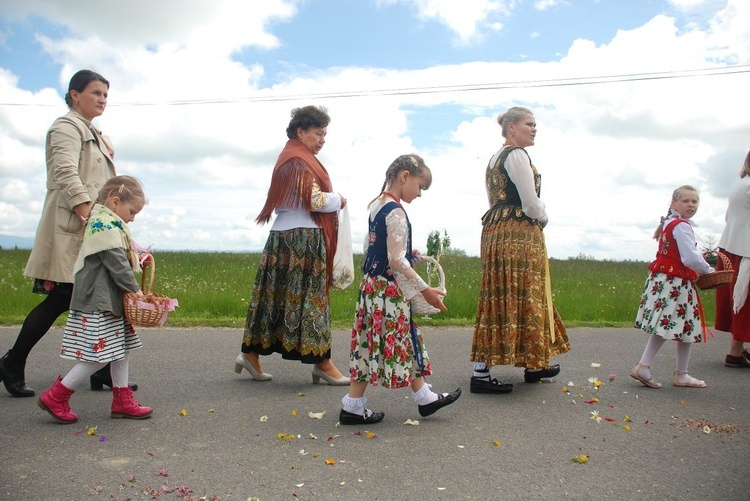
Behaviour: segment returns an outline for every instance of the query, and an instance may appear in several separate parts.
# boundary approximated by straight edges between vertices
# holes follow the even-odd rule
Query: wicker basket
[[[423,295],[420,293],[415,296],[410,300],[411,306],[411,311],[413,315],[429,315],[439,313],[441,310],[432,306],[425,300]],[[445,276],[442,268],[438,261],[431,257],[422,255],[421,257],[424,262],[430,263],[437,268],[439,280],[439,284],[434,287],[446,293],[445,284]]]
[[[731,283],[734,273],[731,263],[725,254],[719,251],[707,252],[703,254],[704,257],[710,254],[717,254],[722,261],[724,269],[723,270],[699,276],[694,282],[697,287],[702,290],[712,289],[728,285]]]
[[[143,295],[127,292],[123,293],[123,302],[125,318],[127,322],[134,326],[147,327],[154,327],[163,324],[166,319],[167,313],[167,305],[171,300],[167,296],[153,292],[153,288],[155,277],[155,262],[152,254],[150,261],[150,265],[144,269],[141,278],[141,289]],[[145,287],[146,270],[150,270],[150,276],[148,288]]]

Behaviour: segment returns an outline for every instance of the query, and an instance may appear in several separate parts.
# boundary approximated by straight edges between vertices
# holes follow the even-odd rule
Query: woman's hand
[[[427,302],[427,303],[443,312],[447,311],[447,307],[443,304],[442,298],[447,294],[439,289],[432,287],[428,287],[420,292]]]
[[[339,197],[340,197],[341,203],[340,209],[343,209],[346,205],[347,201],[341,193],[338,193]]]
[[[91,204],[91,202],[84,203],[74,206],[73,210],[78,217],[81,221],[83,225],[86,225],[90,211]]]

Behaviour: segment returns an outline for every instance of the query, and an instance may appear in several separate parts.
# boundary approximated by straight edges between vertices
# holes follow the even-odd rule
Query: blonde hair
[[[131,176],[121,175],[109,179],[102,187],[98,193],[95,203],[103,205],[113,197],[117,197],[123,202],[128,202],[135,199],[143,200],[144,206],[147,202],[143,187],[139,180]]]
[[[677,202],[685,191],[692,191],[699,195],[699,191],[691,185],[682,185],[673,191],[672,198],[672,202]],[[665,220],[669,217],[671,209],[671,204],[667,211],[667,215],[665,217],[661,217],[659,223],[654,232],[653,237],[656,240],[658,240],[663,230],[663,225]]]
[[[426,165],[421,157],[415,154],[408,154],[397,157],[388,168],[386,172],[385,180],[381,189],[381,194],[389,188],[397,178],[399,173],[404,171],[408,171],[410,175],[418,176],[423,174],[427,174],[427,181],[423,189],[426,190],[430,187],[432,180],[430,169]],[[368,208],[381,196],[379,195],[368,203]]]
[[[743,178],[746,176],[750,176],[750,150],[747,155],[742,168],[740,171],[740,177]]]
[[[509,124],[518,124],[527,114],[534,115],[528,108],[517,106],[509,109],[504,113],[498,115],[497,120],[498,123],[501,127],[503,137],[507,139],[507,128]]]

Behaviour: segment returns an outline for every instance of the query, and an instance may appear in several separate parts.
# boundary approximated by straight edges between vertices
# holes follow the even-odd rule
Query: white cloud
[[[150,202],[132,225],[137,242],[160,249],[261,250],[269,229],[253,222],[265,200],[271,168],[284,142],[290,108],[311,103],[327,105],[332,118],[327,143],[319,157],[330,171],[334,187],[349,199],[356,250],[365,232],[365,204],[379,193],[386,167],[397,155],[417,150],[410,129],[414,116],[438,106],[450,106],[464,113],[448,120],[443,141],[433,141],[418,151],[432,168],[435,182],[409,209],[416,247],[423,247],[429,231],[446,228],[454,246],[478,255],[482,213],[487,209],[483,175],[488,159],[502,143],[495,116],[515,103],[533,108],[539,125],[537,145],[528,151],[543,176],[542,196],[551,218],[545,231],[551,256],[563,258],[583,253],[602,258],[651,259],[655,248],[649,237],[675,186],[692,183],[702,188],[702,206],[697,218],[702,232],[718,234],[722,228],[727,184],[734,180],[747,151],[750,105],[743,97],[750,81],[749,73],[571,86],[509,85],[513,82],[542,82],[576,77],[681,71],[731,64],[750,64],[750,7],[740,0],[732,0],[707,26],[681,29],[671,17],[658,16],[636,29],[620,31],[605,45],[578,39],[558,62],[475,62],[414,70],[362,67],[312,68],[270,88],[261,86],[264,68],[235,61],[231,55],[247,46],[269,47],[282,42],[273,35],[273,22],[291,19],[296,3],[262,2],[264,10],[252,15],[245,2],[202,3],[159,2],[148,17],[142,3],[119,4],[104,24],[91,23],[81,3],[12,2],[18,16],[31,10],[71,30],[61,38],[41,37],[46,50],[65,66],[59,78],[61,88],[76,68],[92,65],[111,81],[109,108],[95,123],[114,140],[118,170],[143,179]],[[1,192],[2,233],[32,237],[44,195],[44,133],[54,118],[66,111],[58,90],[45,89],[35,93],[20,89],[15,75],[0,68],[0,99],[34,106],[0,106],[0,181],[11,188]],[[495,2],[423,2],[416,2],[423,19],[437,19],[466,40],[490,20],[507,14],[514,4]],[[316,99],[305,97],[340,92],[433,87],[509,83],[494,90]],[[256,97],[302,96],[292,100],[258,101]]]

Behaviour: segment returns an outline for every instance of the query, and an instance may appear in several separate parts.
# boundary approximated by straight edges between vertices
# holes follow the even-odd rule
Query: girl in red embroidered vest
[[[699,195],[695,188],[685,185],[674,190],[668,216],[662,220],[655,230],[654,237],[660,243],[656,257],[649,267],[650,271],[641,300],[634,327],[641,329],[650,335],[641,359],[631,372],[630,376],[650,388],[660,388],[661,384],[655,381],[650,372],[651,363],[658,351],[667,339],[677,340],[676,353],[676,367],[673,380],[674,386],[701,388],[707,387],[705,382],[689,376],[687,372],[692,343],[705,341],[707,330],[699,297],[692,281],[699,276],[714,271],[698,250],[690,219],[696,214],[699,203]]]

